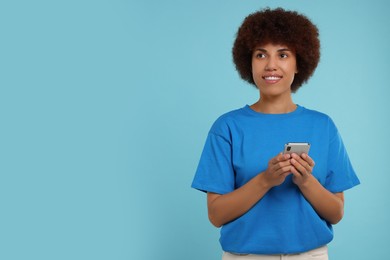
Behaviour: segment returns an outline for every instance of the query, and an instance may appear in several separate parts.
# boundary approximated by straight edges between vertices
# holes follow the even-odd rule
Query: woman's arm
[[[273,187],[283,183],[287,175],[291,174],[290,155],[284,155],[280,154],[270,160],[267,170],[257,175],[244,185],[237,189],[229,193],[223,195],[209,192],[207,196],[208,214],[210,221],[214,226],[219,227],[239,217],[248,211],[255,204]]]
[[[344,211],[344,195],[342,192],[338,193],[332,193],[323,187],[318,181],[311,173],[314,166],[314,162],[308,155],[304,154],[301,157],[295,154],[292,155],[291,164],[294,166],[292,171],[293,175],[293,181],[300,189],[305,198],[306,198],[320,216],[332,224],[336,224],[342,219]]]
[[[344,212],[344,196],[343,192],[337,193],[332,193],[327,190],[313,177],[310,177],[311,181],[304,185],[301,185],[300,188],[303,194],[313,207],[320,216],[332,224],[336,224],[342,219]]]

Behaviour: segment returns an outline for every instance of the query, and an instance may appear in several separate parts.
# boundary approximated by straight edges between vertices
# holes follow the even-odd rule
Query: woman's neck
[[[274,100],[276,99],[271,100],[263,98],[260,98],[257,102],[252,105],[251,106],[252,109],[258,112],[269,114],[281,114],[293,112],[297,107],[298,106],[292,102],[291,96],[289,99],[279,100]]]

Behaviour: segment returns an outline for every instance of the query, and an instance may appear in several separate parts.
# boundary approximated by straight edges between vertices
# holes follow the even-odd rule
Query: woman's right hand
[[[245,184],[232,192],[224,194],[220,194],[209,192],[207,196],[208,204],[208,213],[211,223],[217,227],[219,227],[243,215],[249,210],[273,187],[283,183],[287,175],[291,174],[291,166],[290,162],[291,156],[287,154],[286,155],[280,154],[270,160],[268,164],[268,168],[263,172],[257,175]]]
[[[281,153],[271,159],[268,164],[268,168],[262,173],[263,177],[263,181],[265,181],[268,186],[271,187],[277,186],[283,183],[286,177],[290,174],[292,174],[291,168],[293,167],[290,162],[291,156],[290,154],[283,154]]]

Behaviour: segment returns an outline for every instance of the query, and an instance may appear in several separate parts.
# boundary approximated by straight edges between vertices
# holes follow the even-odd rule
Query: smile
[[[263,76],[263,78],[268,84],[272,84],[276,83],[284,77],[281,76],[274,75],[270,76]]]
[[[281,76],[267,76],[263,77],[265,80],[269,81],[273,81],[278,80],[282,78]]]

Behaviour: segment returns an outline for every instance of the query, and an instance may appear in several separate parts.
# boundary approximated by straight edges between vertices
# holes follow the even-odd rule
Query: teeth
[[[267,80],[278,80],[282,77],[270,76],[268,77],[263,77]]]

